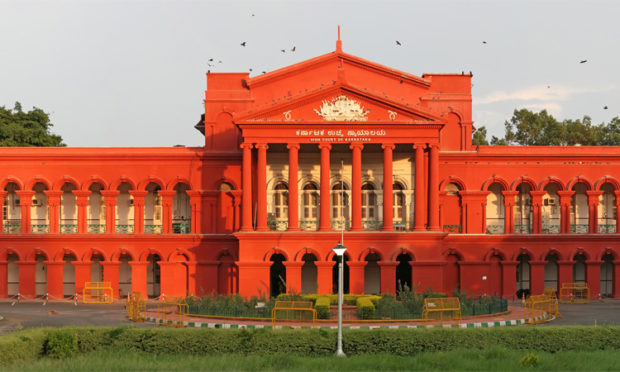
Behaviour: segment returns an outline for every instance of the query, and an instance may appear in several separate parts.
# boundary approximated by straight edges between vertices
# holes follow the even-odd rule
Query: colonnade
[[[242,216],[241,231],[268,231],[267,216],[267,154],[268,144],[244,142],[241,146],[243,150],[242,177],[243,194],[242,199]],[[439,231],[439,148],[438,144],[417,143],[412,146],[415,153],[414,231]],[[332,231],[330,212],[330,153],[333,145],[321,142],[318,146],[320,153],[320,196],[319,231]],[[362,159],[363,143],[355,142],[348,147],[352,152],[352,176],[351,231],[362,231]],[[289,166],[288,185],[288,231],[299,231],[298,159],[300,147],[300,143],[288,143]],[[383,220],[382,231],[393,231],[393,210],[391,201],[393,197],[393,157],[394,143],[384,143],[380,145],[383,150]],[[253,148],[257,149],[256,162],[256,225],[254,230],[252,215],[252,178]],[[426,160],[425,150],[428,150],[428,160]]]

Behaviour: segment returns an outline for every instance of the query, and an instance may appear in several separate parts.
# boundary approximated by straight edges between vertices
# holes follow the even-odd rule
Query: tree
[[[53,134],[49,131],[53,125],[50,121],[49,115],[39,108],[35,107],[29,112],[24,112],[20,103],[16,102],[13,110],[7,109],[3,106],[0,106],[0,146],[39,146],[43,147],[60,146],[66,146],[63,142],[61,136]]]
[[[486,138],[487,132],[485,126],[482,126],[476,130],[473,134],[472,143],[474,145],[487,145],[489,144]]]

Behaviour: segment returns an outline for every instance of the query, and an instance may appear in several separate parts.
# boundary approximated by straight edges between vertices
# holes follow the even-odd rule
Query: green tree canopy
[[[564,146],[583,145],[594,146],[599,145],[616,146],[620,145],[620,117],[615,117],[608,123],[592,124],[590,116],[585,116],[581,119],[567,119],[560,122],[545,110],[536,113],[526,109],[514,110],[512,118],[504,122],[505,130],[504,138],[491,137],[490,145],[549,145]],[[487,144],[485,127],[481,127],[473,133],[472,144],[477,145]]]
[[[0,146],[4,147],[15,146],[37,146],[41,147],[62,146],[66,146],[62,141],[61,136],[50,133],[50,129],[53,125],[50,121],[49,115],[39,108],[34,107],[29,112],[24,112],[20,103],[16,102],[12,111],[0,105]]]

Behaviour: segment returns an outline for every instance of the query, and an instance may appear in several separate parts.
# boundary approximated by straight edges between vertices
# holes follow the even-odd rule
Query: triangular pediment
[[[423,123],[432,123],[441,121],[441,119],[417,104],[406,102],[403,99],[399,102],[397,97],[392,97],[382,92],[375,92],[371,89],[359,89],[353,86],[343,85],[336,82],[333,86],[322,88],[297,96],[292,95],[266,103],[262,108],[258,106],[254,109],[235,115],[235,122],[251,123],[280,122],[284,121],[299,122],[314,122],[327,123],[332,121],[345,122],[374,122]]]

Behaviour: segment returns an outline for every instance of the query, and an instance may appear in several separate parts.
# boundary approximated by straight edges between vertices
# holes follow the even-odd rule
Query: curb
[[[343,326],[343,330],[356,329],[411,329],[434,328],[488,328],[508,326],[512,326],[528,324],[531,320],[535,323],[542,320],[553,320],[545,312],[543,315],[532,319],[526,318],[522,319],[510,320],[453,324],[419,325],[392,325],[352,326]],[[182,321],[183,326],[193,328],[231,329],[273,329],[273,325],[257,324],[216,323],[208,322],[204,322]],[[329,326],[319,326],[315,327],[296,325],[288,326],[276,325],[274,329],[305,329],[309,328],[328,329],[337,329],[337,325]],[[164,321],[156,317],[145,316],[143,320],[163,325]],[[175,323],[167,320],[167,326],[180,326],[179,322]]]

